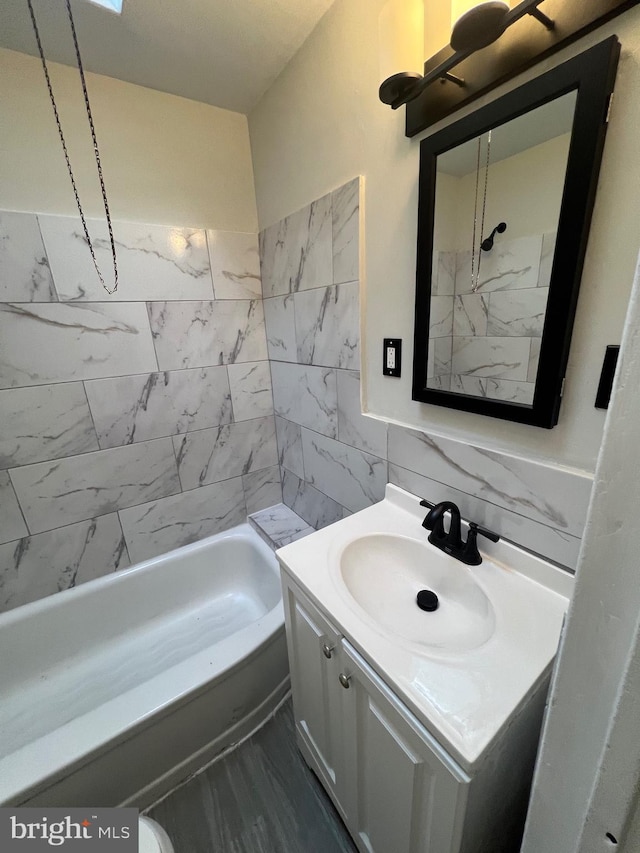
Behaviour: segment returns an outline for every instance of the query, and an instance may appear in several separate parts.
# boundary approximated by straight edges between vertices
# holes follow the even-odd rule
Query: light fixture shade
[[[417,72],[400,72],[386,79],[379,88],[379,97],[382,102],[388,105],[394,105],[398,99],[402,98],[414,89],[418,82],[423,79],[422,75]]]
[[[455,51],[478,50],[490,44],[499,38],[505,29],[505,21],[510,9],[509,4],[500,0],[489,0],[489,2],[482,2],[463,14],[456,22],[452,30],[450,44]]]

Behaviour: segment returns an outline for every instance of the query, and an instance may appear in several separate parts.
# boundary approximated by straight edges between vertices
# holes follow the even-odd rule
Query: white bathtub
[[[288,671],[279,572],[273,552],[247,524],[0,615],[0,805],[100,806],[135,805],[142,809],[231,744],[246,735],[274,709],[288,689]]]

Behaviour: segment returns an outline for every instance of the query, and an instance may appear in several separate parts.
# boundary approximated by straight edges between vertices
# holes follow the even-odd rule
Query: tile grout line
[[[27,532],[27,536],[11,541],[20,541],[33,535],[28,524],[25,512],[23,508],[14,482],[9,469],[4,469],[6,470],[10,485]]]
[[[89,414],[98,446],[98,450],[102,450],[101,439],[96,427],[95,420],[84,381],[81,382]],[[64,457],[58,457],[61,458],[72,458],[69,456]],[[43,461],[54,461],[52,460],[40,460]],[[24,466],[15,466],[19,468]],[[82,454],[74,454],[78,456]],[[30,463],[34,465],[38,463]],[[91,450],[86,452],[92,452]]]

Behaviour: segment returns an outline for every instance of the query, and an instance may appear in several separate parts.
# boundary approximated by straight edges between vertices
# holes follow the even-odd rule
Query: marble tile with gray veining
[[[435,342],[429,341],[427,349],[427,378],[432,379],[435,374]]]
[[[286,218],[287,220],[286,243],[290,289],[292,292],[330,285],[333,281],[332,224],[331,196],[329,193]]]
[[[298,346],[298,362],[305,364],[348,369],[360,369],[359,336],[359,284],[354,282],[295,294],[294,300],[296,329]]]
[[[573,570],[576,568],[581,541],[578,537],[542,524],[515,512],[510,511],[489,501],[466,493],[396,465],[389,464],[389,481],[420,497],[436,502],[443,500],[452,500],[458,505],[464,518],[473,521],[494,531],[504,538],[522,547],[541,555]],[[479,544],[482,549],[482,539],[479,537]]]
[[[19,506],[8,471],[0,470],[0,543],[8,542],[19,539],[28,535],[28,530]]]
[[[477,260],[473,258],[470,250],[459,250],[456,254],[455,268],[454,291],[455,295],[471,293],[476,282],[477,272]]]
[[[305,474],[308,482],[351,511],[355,512],[383,499],[385,485],[387,481],[387,464],[384,460],[303,428],[302,435]]]
[[[343,518],[343,508],[341,504],[335,501],[306,481],[299,478],[288,470],[283,469],[282,477],[283,495],[283,503],[289,507],[315,529],[321,529]]]
[[[455,296],[453,310],[453,336],[485,336],[487,332],[487,318],[489,303],[489,296],[482,294],[476,293]]]
[[[427,378],[427,388],[431,390],[450,391],[451,389],[451,374],[443,374]]]
[[[289,276],[289,269],[290,265],[286,243],[287,231],[287,220],[283,219],[259,233],[259,246],[262,290],[263,298],[285,295],[291,292]]]
[[[541,256],[542,236],[535,235],[496,242],[492,252],[481,252],[478,280],[478,291],[484,293],[507,289],[532,288],[537,286]],[[467,251],[458,253],[456,276],[456,294],[470,293],[472,289],[472,261],[471,252]],[[480,258],[476,255],[476,265]]]
[[[198,229],[113,221],[113,229],[119,275],[117,301],[209,299],[213,296],[211,273],[204,230]],[[99,301],[106,298],[106,294],[97,276],[79,218],[39,215],[38,218],[57,292],[61,301]],[[86,220],[99,267],[109,288],[113,288],[114,276],[111,249],[106,220]]]
[[[360,179],[359,176],[331,193],[332,213],[333,260],[333,283],[337,284],[359,280],[359,247]]]
[[[298,357],[295,321],[294,294],[272,298],[264,300],[264,308],[268,353],[270,359],[283,361],[296,362]]]
[[[242,477],[247,514],[254,513],[282,502],[282,492],[280,472],[278,465],[267,468],[244,474]]]
[[[0,302],[46,302],[57,301],[50,269],[38,224],[36,214],[0,211]]]
[[[99,446],[82,383],[65,383],[0,391],[0,468],[8,468],[98,450]]]
[[[267,354],[264,315],[261,301],[227,300],[228,301],[153,302],[148,305],[151,328],[160,370],[166,370],[252,361],[266,360]]]
[[[214,230],[207,230],[207,239],[215,299],[256,299],[262,296],[258,239],[257,234],[252,234]]]
[[[452,374],[450,378],[450,386],[449,390],[453,392],[480,397],[486,396],[486,381],[488,380],[462,374]]]
[[[228,480],[123,510],[119,514],[131,560],[137,562],[147,559],[228,529],[246,521],[246,513],[242,481],[239,476]]]
[[[163,438],[128,446],[108,449],[49,462],[38,463],[13,470],[10,475],[31,532],[36,533],[112,512],[130,506],[176,493],[181,489],[171,439]]]
[[[314,528],[287,506],[282,503],[251,514],[249,520],[251,524],[273,548],[279,548],[314,532]]]
[[[582,535],[593,479],[584,472],[568,469],[473,446],[467,443],[425,433],[389,424],[389,462],[428,477],[438,482],[483,499],[574,536]]]
[[[233,408],[233,419],[237,422],[265,416],[273,415],[273,400],[269,361],[228,364],[229,381]]]
[[[94,303],[90,305],[53,303],[25,304],[8,303],[0,305],[0,388],[26,386],[128,374],[133,366],[140,371],[155,371],[157,367],[145,304]]]
[[[85,386],[101,448],[107,448],[229,423],[232,419],[231,397],[226,367],[209,367],[86,381]]]
[[[551,280],[552,269],[555,252],[557,232],[549,232],[544,234],[542,240],[541,258],[540,263],[538,282],[538,287],[549,287]]]
[[[333,369],[275,362],[271,363],[275,414],[334,438],[337,436],[337,388],[336,371]]]
[[[360,377],[358,372],[346,371],[337,371],[338,411],[338,441],[372,454],[381,458],[386,458],[387,427],[386,423],[362,414],[360,399]]]
[[[287,469],[292,472],[300,478],[304,480],[304,474],[301,429],[300,425],[277,416],[275,418],[279,465]]]
[[[487,398],[527,405],[532,405],[535,387],[535,384],[531,382],[507,380],[488,378],[484,380]]]
[[[452,337],[445,338],[436,338],[430,341],[429,348],[433,346],[434,358],[434,376],[449,375],[452,370]]]
[[[548,295],[548,288],[539,288],[493,293],[489,297],[489,308],[487,322],[487,335],[499,337],[515,336],[520,337],[541,337],[544,325]]]
[[[117,514],[112,513],[92,519],[31,536],[0,546],[0,610],[7,610],[83,583],[128,566],[129,558]]]
[[[430,301],[429,332],[429,338],[451,337],[453,328],[453,308],[454,296],[444,296],[432,295]]]
[[[440,251],[436,253],[433,261],[432,284],[432,294],[440,296],[453,296],[455,292],[456,260],[456,253],[451,251]]]
[[[260,241],[263,294],[265,298],[311,288],[327,286],[333,283],[332,230],[331,195],[329,194],[315,201],[262,232]]]
[[[488,377],[519,380],[526,380],[530,351],[530,339],[513,337],[454,337],[450,371],[454,374],[462,374],[484,378]]]
[[[541,338],[532,338],[527,375],[527,381],[535,383],[537,381],[537,377],[541,347]]]
[[[173,438],[182,488],[188,490],[272,466],[277,465],[277,450],[273,417],[267,417],[184,434]]]

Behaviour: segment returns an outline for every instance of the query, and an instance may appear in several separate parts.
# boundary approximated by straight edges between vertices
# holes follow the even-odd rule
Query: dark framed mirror
[[[615,35],[421,142],[413,383],[413,400],[549,428],[557,424],[581,276],[620,47]]]

